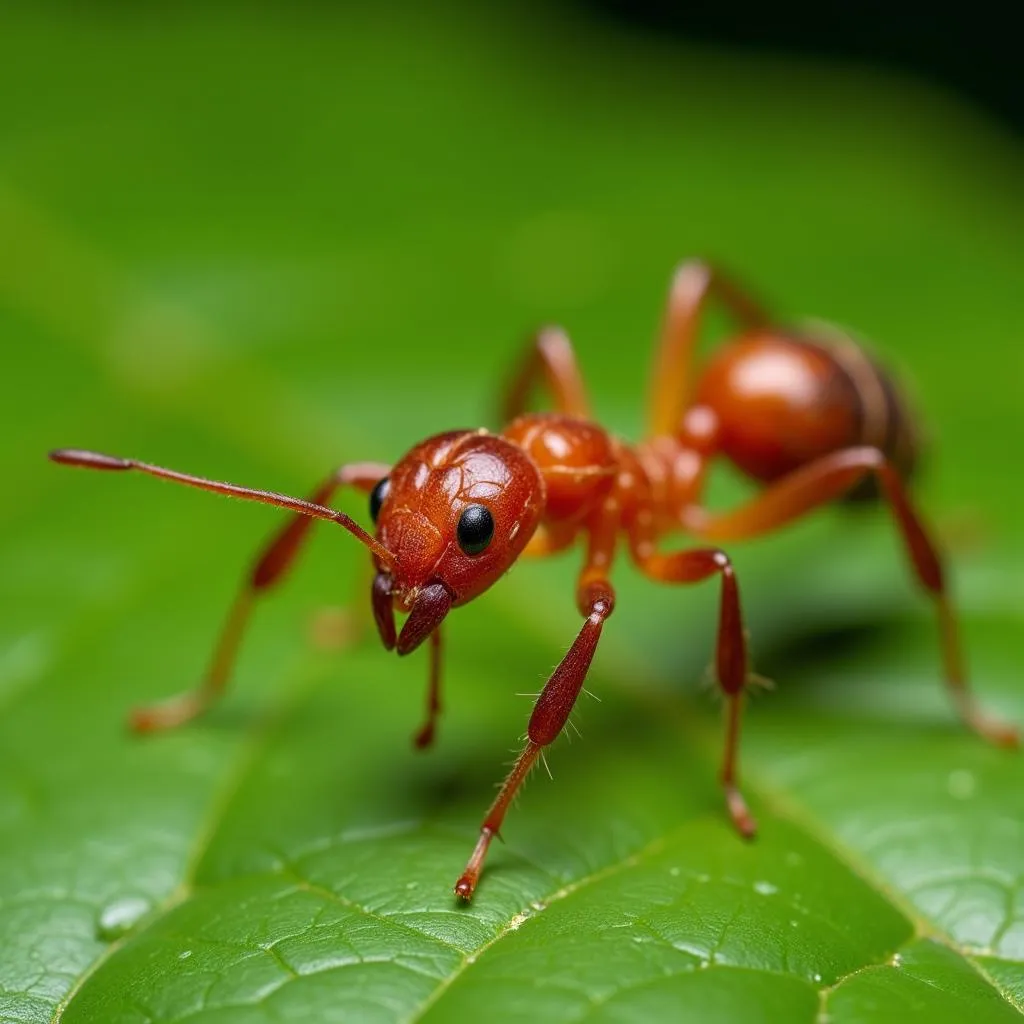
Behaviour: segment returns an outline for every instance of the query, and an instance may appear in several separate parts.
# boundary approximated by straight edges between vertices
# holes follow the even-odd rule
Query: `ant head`
[[[407,653],[429,635],[451,607],[468,602],[492,585],[514,562],[536,529],[544,506],[544,483],[537,468],[521,448],[506,439],[480,431],[454,431],[432,437],[413,448],[373,490],[369,505],[377,526],[377,538],[393,557],[393,565],[379,564],[373,592],[374,612],[386,647],[395,645],[393,608],[411,613],[397,641],[399,653]]]

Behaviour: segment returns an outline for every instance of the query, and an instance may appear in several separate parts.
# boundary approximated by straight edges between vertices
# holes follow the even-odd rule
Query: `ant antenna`
[[[274,492],[244,487],[224,482],[215,481],[134,460],[120,458],[89,451],[73,449],[62,449],[49,452],[49,458],[56,463],[104,471],[120,471],[135,470],[175,482],[225,495],[272,505],[318,519],[334,521],[353,535],[390,568],[394,566],[395,556],[346,514],[311,502]]]

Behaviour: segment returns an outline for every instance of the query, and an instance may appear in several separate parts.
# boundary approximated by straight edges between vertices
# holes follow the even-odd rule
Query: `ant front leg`
[[[229,680],[243,633],[251,613],[255,597],[282,580],[309,534],[313,519],[299,513],[268,544],[258,559],[230,611],[208,668],[199,687],[159,704],[137,709],[129,717],[133,730],[146,733],[166,730],[188,722],[204,712],[222,695]],[[334,473],[310,496],[309,501],[316,505],[326,505],[341,486],[351,486],[368,493],[389,471],[387,464],[359,463],[345,466]]]
[[[678,431],[681,419],[689,404],[691,364],[699,333],[701,316],[710,297],[716,297],[744,328],[763,326],[769,322],[768,317],[757,302],[722,273],[701,260],[691,260],[680,265],[674,275],[670,289],[658,349],[654,363],[651,388],[649,436],[675,435]]]
[[[579,419],[590,419],[590,410],[585,387],[570,340],[562,329],[555,327],[545,327],[534,336],[524,359],[508,386],[502,408],[503,422],[510,422],[526,411],[530,392],[538,380],[543,380],[552,397],[557,412]]]
[[[716,514],[695,506],[684,511],[681,522],[686,530],[711,541],[748,539],[779,528],[846,493],[869,474],[875,474],[892,513],[919,583],[934,597],[939,621],[946,684],[963,722],[985,739],[1003,747],[1017,747],[1020,735],[1015,728],[982,712],[969,690],[958,637],[958,631],[939,551],[912,503],[900,475],[880,450],[870,447],[852,447],[829,454],[798,469],[774,483],[747,504],[731,512]]]
[[[503,783],[481,826],[480,836],[464,871],[454,887],[455,894],[465,900],[471,899],[477,884],[490,843],[499,832],[510,804],[546,746],[553,742],[564,728],[582,687],[602,632],[604,622],[613,611],[615,593],[607,582],[603,587],[596,587],[585,621],[570,649],[549,679],[535,705],[529,722],[527,743]]]
[[[664,583],[697,583],[717,574],[721,577],[721,592],[716,651],[716,672],[718,683],[726,698],[726,729],[721,778],[730,815],[738,831],[747,839],[754,836],[757,826],[739,789],[737,764],[743,691],[748,678],[748,655],[737,580],[731,561],[725,553],[717,549],[696,549],[664,554],[654,553],[634,539],[634,557],[641,571],[650,578]]]
[[[413,744],[418,749],[425,749],[431,746],[434,740],[437,720],[442,709],[441,698],[441,680],[443,643],[440,625],[430,634],[430,661],[426,719],[422,726],[414,735]]]
[[[455,894],[463,900],[470,900],[478,882],[491,841],[499,833],[509,806],[545,748],[557,738],[566,724],[581,690],[601,636],[603,625],[614,609],[615,592],[607,577],[613,551],[618,520],[618,505],[613,500],[607,503],[597,524],[590,534],[586,564],[577,585],[577,606],[586,619],[571,647],[549,678],[535,704],[529,721],[526,744],[504,781],[482,824],[479,838],[465,869],[454,887]]]

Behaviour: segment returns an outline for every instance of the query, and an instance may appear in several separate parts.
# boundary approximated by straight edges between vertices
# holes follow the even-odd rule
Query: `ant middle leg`
[[[553,400],[557,412],[579,419],[589,419],[591,415],[585,386],[569,337],[561,328],[550,326],[541,329],[533,337],[525,356],[507,388],[501,410],[504,423],[510,422],[526,411],[531,389],[542,380]]]
[[[160,703],[135,709],[130,715],[129,724],[137,732],[146,733],[166,730],[184,724],[206,711],[223,693],[228,683],[242,637],[256,597],[283,579],[309,534],[313,519],[299,513],[286,524],[263,550],[232,606],[203,679],[198,687]],[[341,486],[351,486],[368,493],[390,471],[387,465],[372,463],[355,463],[341,467],[310,495],[309,501],[317,505],[326,505]]]
[[[746,504],[730,512],[714,513],[696,505],[684,510],[681,517],[683,528],[699,537],[716,542],[751,538],[775,530],[838,498],[870,474],[874,474],[887,501],[919,584],[933,596],[938,616],[946,684],[960,717],[969,728],[997,746],[1014,747],[1020,742],[1017,728],[989,716],[979,707],[968,686],[955,618],[939,550],[912,502],[899,474],[880,449],[860,446],[839,450],[809,463],[772,484]]]
[[[743,694],[748,678],[748,653],[737,580],[731,560],[723,551],[714,548],[694,549],[663,554],[648,552],[634,542],[634,559],[643,573],[654,580],[667,583],[698,583],[718,573],[721,580],[720,602],[716,648],[716,673],[718,684],[726,699],[725,740],[721,773],[721,780],[729,812],[736,829],[747,839],[756,833],[756,823],[739,788],[738,769],[738,753]]]

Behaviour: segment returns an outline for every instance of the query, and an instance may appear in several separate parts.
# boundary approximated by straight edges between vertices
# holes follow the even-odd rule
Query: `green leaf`
[[[297,494],[345,459],[393,459],[426,434],[487,419],[524,329],[554,319],[570,328],[602,419],[629,437],[640,432],[649,349],[672,265],[691,253],[721,257],[789,317],[809,313],[856,326],[910,379],[933,446],[918,491],[948,544],[976,690],[993,711],[1024,722],[1020,680],[1024,499],[1015,459],[1022,379],[1020,150],[967,110],[903,80],[692,51],[568,14],[464,4],[426,13],[415,4],[388,10],[24,10],[7,15],[0,45],[0,320],[5,494],[0,513],[0,1021],[19,1022],[527,1021],[1008,1021],[1024,1013],[1024,762],[961,731],[941,690],[934,626],[884,514],[833,513],[735,553],[757,665],[778,689],[750,702],[743,737],[743,778],[762,831],[746,844],[729,829],[716,779],[722,732],[715,703],[699,686],[713,644],[714,589],[659,589],[617,566],[618,602],[577,715],[583,740],[559,740],[509,819],[471,907],[450,894],[535,693],[579,626],[572,599],[575,556],[523,566],[450,621],[445,715],[436,751],[409,748],[423,699],[424,658],[389,658],[340,606],[364,607],[364,572],[358,546],[321,527],[290,584],[258,611],[227,700],[203,721],[168,736],[134,739],[122,726],[128,708],[175,693],[197,679],[248,559],[280,519],[272,511],[117,475],[75,473],[44,462],[52,446],[94,447]],[[715,498],[734,502],[745,487],[723,473]]]

